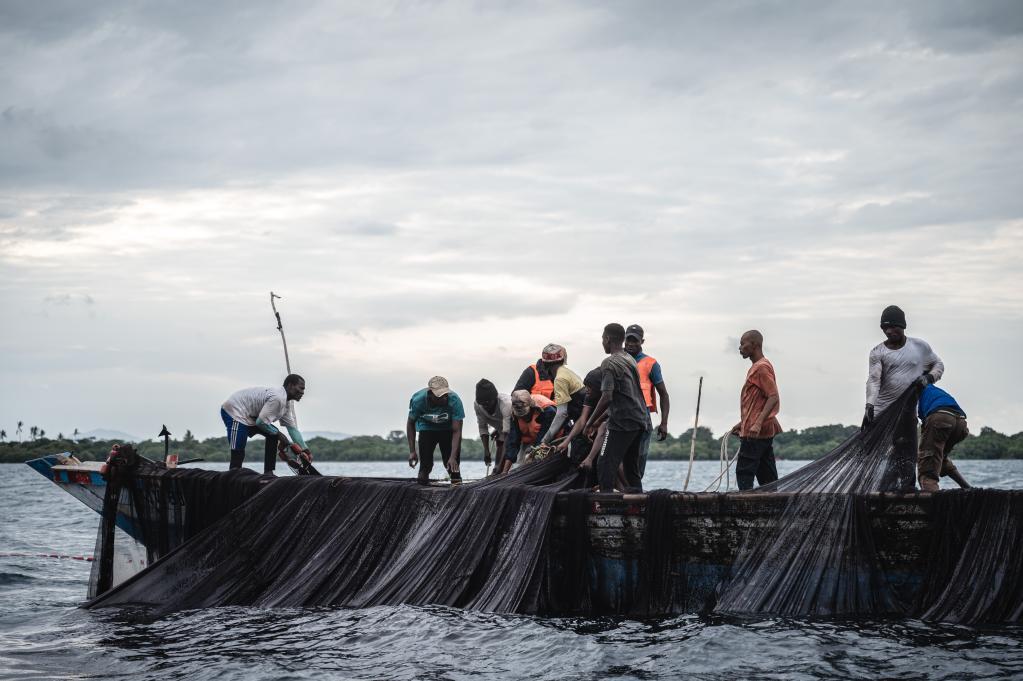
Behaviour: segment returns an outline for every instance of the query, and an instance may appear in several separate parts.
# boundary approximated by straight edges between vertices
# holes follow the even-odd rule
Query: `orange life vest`
[[[518,425],[521,436],[521,442],[523,446],[532,444],[536,441],[541,427],[540,417],[545,409],[549,407],[555,407],[555,403],[542,395],[532,395],[534,407],[526,417],[517,418]]]
[[[648,408],[652,412],[657,412],[656,397],[656,389],[650,378],[650,373],[656,361],[656,359],[648,355],[637,362],[637,369],[640,381],[641,390]]]
[[[535,396],[539,395],[549,399],[553,399],[554,391],[554,384],[553,380],[541,380],[536,364],[530,365],[534,373],[534,383],[530,390],[531,394]]]

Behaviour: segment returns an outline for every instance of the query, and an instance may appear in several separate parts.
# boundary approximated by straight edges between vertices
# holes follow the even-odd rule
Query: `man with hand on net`
[[[409,466],[414,467],[421,462],[417,479],[420,484],[428,484],[434,461],[434,450],[439,446],[443,462],[453,484],[461,484],[460,465],[460,450],[464,417],[464,408],[458,395],[450,389],[447,378],[435,376],[428,381],[427,388],[417,391],[410,399],[406,431],[409,448]]]
[[[236,391],[221,406],[221,416],[226,427],[230,453],[230,469],[240,469],[244,460],[247,439],[258,434],[265,436],[264,474],[274,474],[278,450],[290,446],[286,437],[272,424],[277,421],[286,428],[292,440],[300,449],[307,462],[313,458],[297,425],[293,404],[304,397],[305,380],[297,374],[290,374],[285,378],[282,388],[256,387]]]
[[[928,343],[905,335],[907,326],[905,314],[898,306],[890,305],[881,314],[880,327],[887,339],[870,350],[865,410],[862,426],[864,430],[870,428],[875,420],[911,386],[921,389],[938,381],[943,375],[944,365]],[[915,409],[907,408],[900,418],[895,430],[893,445],[897,479],[895,483],[899,491],[913,491],[915,487],[915,465],[917,457],[917,423]]]
[[[963,441],[969,433],[965,412],[950,394],[932,384],[928,384],[922,391],[919,401],[918,415],[923,424],[917,467],[917,473],[920,489],[926,492],[934,492],[939,490],[939,477],[951,477],[962,489],[970,487],[948,456],[955,445]]]
[[[498,463],[497,473],[507,473],[517,461],[519,453],[523,447],[538,444],[549,429],[555,417],[556,409],[553,401],[539,394],[531,394],[525,390],[517,390],[512,393],[511,402],[513,417],[503,457]]]
[[[511,429],[512,412],[511,399],[509,395],[500,393],[492,382],[484,378],[477,383],[474,409],[479,429],[479,433],[484,450],[484,463],[489,468],[492,461],[490,443],[492,439],[496,444],[496,460],[499,467],[503,458],[506,442]]]
[[[586,396],[586,390],[582,380],[576,373],[566,366],[567,352],[564,347],[556,344],[550,344],[543,349],[544,361],[550,368],[555,377],[554,382],[554,395],[553,399],[556,409],[554,420],[542,438],[542,444],[548,444],[561,433],[565,425],[572,424],[579,419],[582,413]]]
[[[649,435],[651,428],[650,412],[642,395],[639,376],[635,359],[624,350],[625,330],[621,324],[612,323],[605,326],[601,342],[607,357],[601,364],[601,395],[592,413],[592,420],[597,421],[607,412],[608,424],[601,448],[598,469],[600,492],[613,492],[620,465],[624,468],[626,492],[642,492],[642,482],[639,473],[639,457],[643,438]]]

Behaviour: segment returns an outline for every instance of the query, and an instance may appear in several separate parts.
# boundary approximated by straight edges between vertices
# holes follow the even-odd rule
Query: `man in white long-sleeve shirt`
[[[231,395],[221,406],[221,415],[226,427],[231,456],[230,468],[240,468],[244,460],[247,439],[258,434],[266,437],[264,474],[273,474],[277,456],[277,448],[288,444],[287,439],[272,423],[277,422],[286,428],[294,443],[298,445],[307,459],[312,459],[307,444],[298,428],[294,410],[294,403],[302,399],[305,389],[305,380],[295,373],[286,377],[282,387],[256,387],[239,390]]]
[[[912,385],[922,387],[938,381],[944,372],[944,365],[928,343],[920,339],[905,336],[905,330],[907,326],[904,311],[893,305],[886,308],[882,313],[880,326],[887,339],[873,348],[869,356],[868,378],[866,386],[866,405],[862,428],[867,428]],[[898,489],[905,491],[915,490],[915,464],[917,445],[916,402],[903,413],[895,434],[893,455],[898,469]]]

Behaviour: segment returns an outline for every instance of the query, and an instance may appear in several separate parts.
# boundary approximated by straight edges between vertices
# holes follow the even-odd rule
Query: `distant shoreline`
[[[369,462],[407,461],[408,448],[403,431],[395,430],[387,436],[354,436],[339,440],[315,437],[307,441],[317,461],[344,462],[365,461]],[[37,438],[33,440],[0,442],[0,463],[20,463],[54,453],[70,452],[82,460],[104,460],[113,445],[123,441],[115,440]],[[775,437],[774,447],[776,456],[781,460],[813,460],[829,452],[859,429],[855,426],[827,425],[783,432]],[[978,434],[972,434],[952,451],[952,458],[959,460],[1023,459],[1023,432],[1006,435],[984,426]],[[182,440],[170,440],[170,451],[182,458],[201,458],[207,461],[227,461],[229,457],[226,436],[197,440],[187,431]],[[649,460],[688,461],[692,434],[691,429],[678,436],[669,435],[664,442],[651,442]],[[699,427],[696,436],[696,460],[719,460],[722,441],[707,428]],[[480,439],[465,437],[462,446],[462,459],[483,459],[483,447]],[[136,444],[140,453],[150,458],[163,460],[164,442],[148,440]],[[248,446],[262,457],[262,438],[255,438]],[[738,438],[729,437],[728,452],[734,455],[738,445]]]

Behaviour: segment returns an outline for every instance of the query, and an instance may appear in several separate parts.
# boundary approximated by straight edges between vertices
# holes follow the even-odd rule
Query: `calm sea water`
[[[470,613],[444,608],[383,607],[364,610],[263,610],[251,608],[223,608],[181,613],[150,624],[129,623],[112,611],[88,612],[78,608],[86,593],[90,563],[39,554],[92,555],[99,517],[25,465],[0,465],[0,678],[5,679],[366,679],[563,679],[669,678],[730,679],[759,678],[796,679],[847,678],[964,679],[1023,678],[1023,629],[934,626],[913,620],[877,621],[815,621],[771,618],[743,620],[693,615],[649,622],[612,619],[550,619]],[[959,468],[970,481],[981,486],[1023,488],[1023,461],[960,461]],[[400,463],[320,464],[327,474],[405,476],[409,469]],[[645,486],[680,489],[686,468],[677,462],[650,462]],[[697,462],[689,489],[703,489],[718,473],[717,463]],[[481,463],[465,462],[462,475],[471,478],[483,475]],[[799,462],[780,462],[782,474],[797,468]]]

